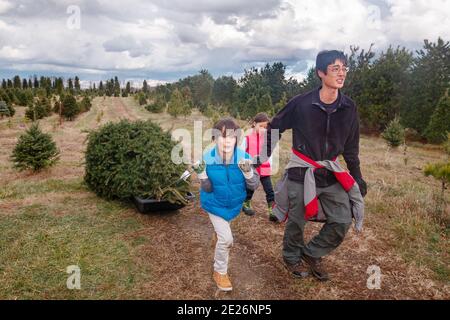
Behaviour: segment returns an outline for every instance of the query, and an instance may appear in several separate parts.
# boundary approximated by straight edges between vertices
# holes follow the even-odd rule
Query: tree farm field
[[[213,228],[199,204],[199,183],[193,178],[191,183],[196,199],[178,212],[147,214],[139,214],[132,204],[100,199],[84,185],[84,154],[87,133],[110,121],[150,119],[168,130],[186,128],[193,131],[194,121],[203,120],[203,130],[212,126],[211,120],[195,110],[190,116],[174,118],[166,113],[149,113],[131,97],[95,97],[92,102],[92,108],[72,121],[64,121],[61,126],[56,114],[38,121],[43,131],[52,135],[61,153],[60,161],[51,168],[35,173],[13,170],[10,156],[18,138],[31,124],[24,117],[25,107],[17,107],[14,117],[0,121],[0,299],[450,299],[450,286],[448,223],[450,194],[445,190],[444,208],[438,214],[437,199],[441,187],[438,181],[423,174],[425,164],[443,161],[446,156],[439,146],[411,143],[405,153],[402,148],[389,150],[381,138],[362,135],[360,145],[361,168],[368,185],[364,231],[360,236],[351,229],[341,246],[323,261],[332,278],[330,282],[321,283],[310,277],[302,280],[292,278],[282,264],[281,254],[284,225],[268,222],[263,189],[259,187],[252,202],[257,213],[253,218],[241,214],[233,223],[234,243],[230,259],[230,275],[236,288],[230,293],[217,292],[212,276],[213,252],[212,248]],[[279,147],[279,171],[273,178],[274,184],[280,176],[290,152],[291,134],[289,130],[283,134]],[[80,267],[80,289],[67,289],[67,266]],[[382,279],[378,288],[370,287],[370,269],[373,265],[379,267]],[[306,233],[308,239],[320,229],[320,224],[308,223]],[[241,121],[241,126],[245,128],[249,125]]]

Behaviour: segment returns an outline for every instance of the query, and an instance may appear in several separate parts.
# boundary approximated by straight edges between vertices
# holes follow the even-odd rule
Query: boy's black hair
[[[319,52],[316,58],[316,75],[320,78],[318,73],[319,69],[321,71],[325,74],[327,74],[327,67],[332,64],[337,60],[339,60],[345,65],[347,65],[347,58],[344,53],[344,52],[336,50],[326,50]]]
[[[254,124],[264,122],[270,122],[270,118],[269,117],[266,113],[262,112],[257,114],[256,114],[254,118],[253,119],[253,123],[255,123],[251,126],[254,127]]]
[[[236,123],[234,119],[230,117],[225,117],[227,118],[222,118],[215,123],[213,127],[212,134],[212,139],[213,141],[220,136],[225,137],[229,131],[235,131],[236,137],[238,143],[241,134],[241,130],[239,125]]]

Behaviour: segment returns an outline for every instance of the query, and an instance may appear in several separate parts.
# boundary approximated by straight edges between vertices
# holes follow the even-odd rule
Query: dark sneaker
[[[284,265],[286,268],[292,275],[293,276],[297,278],[304,278],[308,276],[309,275],[307,267],[302,263],[302,261],[299,262],[294,264],[290,264],[284,260],[283,259]]]
[[[302,255],[303,260],[309,268],[313,276],[317,278],[318,280],[322,281],[326,281],[330,279],[328,274],[324,268],[323,267],[322,263],[322,259],[318,258],[314,258],[306,255]]]
[[[273,202],[270,202],[268,205],[269,221],[274,222],[278,222],[278,220],[276,216],[274,215],[272,210],[273,206]]]
[[[251,205],[251,201],[250,200],[246,200],[243,205],[242,209],[245,214],[249,216],[251,216],[255,215],[255,211],[253,209]]]

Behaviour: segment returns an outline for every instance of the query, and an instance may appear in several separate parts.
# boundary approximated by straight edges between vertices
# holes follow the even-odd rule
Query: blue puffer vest
[[[238,166],[238,162],[242,159],[251,159],[251,156],[240,148],[235,148],[232,161],[228,164],[224,164],[222,159],[218,152],[217,145],[204,153],[203,158],[206,163],[206,172],[212,185],[212,192],[206,192],[200,189],[200,203],[202,208],[208,212],[221,217],[226,220],[229,221],[238,216],[242,208],[243,203],[246,198],[246,188],[245,179],[241,171]]]

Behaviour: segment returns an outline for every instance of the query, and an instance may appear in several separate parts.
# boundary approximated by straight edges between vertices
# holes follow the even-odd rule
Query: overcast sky
[[[0,0],[0,77],[10,77],[15,74],[25,76],[36,74],[71,76],[77,74],[83,79],[98,80],[117,75],[121,79],[147,79],[157,81],[173,81],[190,74],[194,74],[203,68],[207,69],[216,77],[223,74],[239,76],[245,68],[262,65],[268,62],[281,61],[288,65],[288,74],[301,79],[314,61],[317,52],[324,49],[338,49],[348,51],[350,44],[368,48],[371,42],[378,53],[390,44],[405,46],[412,49],[421,48],[424,39],[435,41],[439,36],[450,41],[450,0],[398,0],[324,0],[320,1],[286,0],[157,0],[149,1],[129,0],[125,1],[111,0],[62,1],[40,0]]]

